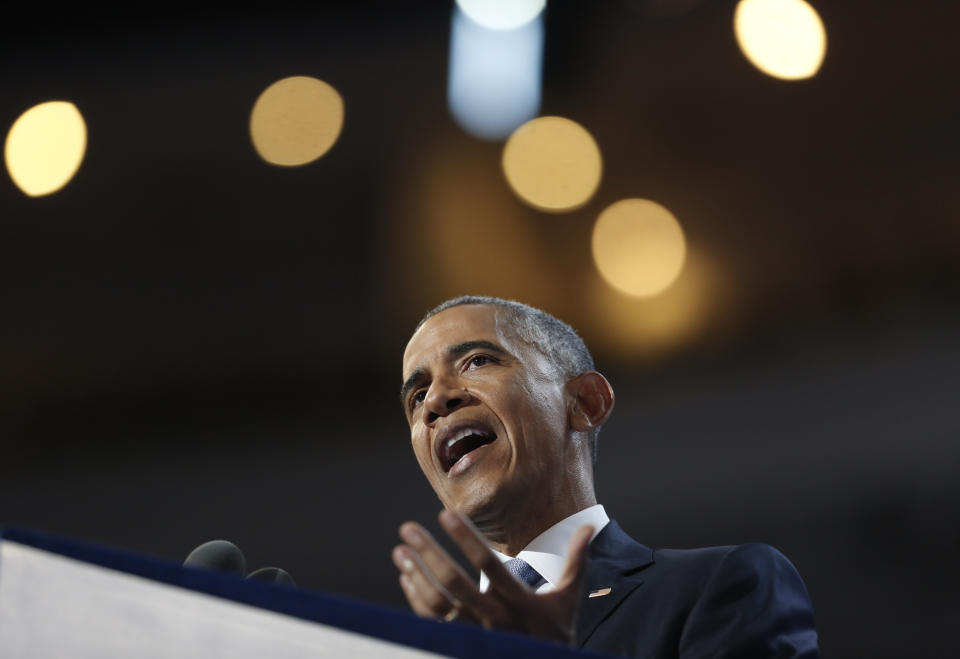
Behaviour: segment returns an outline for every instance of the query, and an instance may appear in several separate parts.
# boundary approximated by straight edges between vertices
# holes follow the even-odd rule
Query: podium
[[[508,657],[549,658],[600,656],[519,635],[485,630],[476,626],[421,619],[409,612],[289,586],[243,580],[238,576],[191,568],[149,556],[24,529],[0,527],[0,655],[6,659],[47,659],[63,657],[84,659],[201,657],[205,659],[267,659],[367,657],[412,659],[443,656],[504,659]]]

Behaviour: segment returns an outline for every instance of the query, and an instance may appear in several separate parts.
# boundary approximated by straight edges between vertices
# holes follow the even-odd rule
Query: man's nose
[[[435,380],[429,390],[424,402],[428,424],[435,422],[439,418],[444,417],[463,406],[470,400],[470,394],[455,382],[442,380]]]

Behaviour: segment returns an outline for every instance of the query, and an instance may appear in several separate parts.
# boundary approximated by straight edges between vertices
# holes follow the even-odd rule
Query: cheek
[[[428,463],[425,463],[424,458],[425,457],[421,452],[414,448],[414,454],[418,464],[423,472],[427,472]]]
[[[545,467],[551,466],[553,460],[550,448],[562,446],[562,437],[566,431],[566,409],[561,392],[554,387],[545,386],[538,382],[525,382],[521,388],[525,392],[523,396],[513,400],[511,415],[522,439],[517,447],[518,452],[528,455],[525,459]]]
[[[422,436],[413,436],[411,439],[411,447],[414,453],[416,459],[422,470],[426,473],[431,464],[429,444],[426,438]]]
[[[553,385],[537,381],[528,381],[523,384],[525,405],[528,415],[536,420],[538,425],[552,426],[565,424],[565,407],[562,392]]]

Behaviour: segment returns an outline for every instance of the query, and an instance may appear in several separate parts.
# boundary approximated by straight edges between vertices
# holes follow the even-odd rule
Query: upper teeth
[[[476,435],[484,437],[488,434],[484,431],[476,428],[467,427],[458,431],[446,441],[446,448],[450,448],[458,441],[470,435]]]

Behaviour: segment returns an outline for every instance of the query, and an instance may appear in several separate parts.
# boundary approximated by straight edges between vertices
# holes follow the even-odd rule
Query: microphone
[[[254,571],[245,578],[248,580],[256,580],[265,581],[271,583],[293,586],[297,586],[296,585],[291,575],[286,571],[280,568],[274,567],[265,567]]]
[[[213,540],[202,544],[191,551],[183,565],[187,567],[207,569],[239,575],[243,577],[246,573],[247,566],[245,557],[237,546],[227,540]],[[254,571],[245,577],[247,579],[291,586],[296,586],[292,576],[285,570],[275,567],[265,567]]]
[[[237,546],[227,540],[213,540],[202,544],[190,552],[183,565],[189,567],[207,569],[235,574],[242,576],[246,574],[246,559]]]

